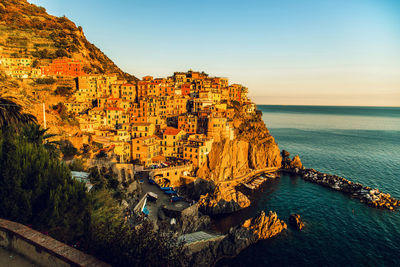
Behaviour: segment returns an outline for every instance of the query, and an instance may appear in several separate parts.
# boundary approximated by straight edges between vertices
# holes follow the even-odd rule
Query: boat
[[[169,191],[174,189],[171,187],[161,187],[159,188],[163,191]]]
[[[170,195],[177,194],[177,192],[171,189],[171,190],[164,191],[165,194]]]
[[[148,192],[147,195],[147,199],[151,201],[154,201],[152,200],[157,201],[158,199],[158,195],[156,193],[152,192]]]

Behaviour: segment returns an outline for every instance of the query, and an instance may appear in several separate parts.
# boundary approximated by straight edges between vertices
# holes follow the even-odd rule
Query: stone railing
[[[23,225],[8,220],[0,219],[0,246],[19,254],[32,261],[40,266],[93,266],[108,267],[111,266],[91,256],[69,246],[52,238]]]

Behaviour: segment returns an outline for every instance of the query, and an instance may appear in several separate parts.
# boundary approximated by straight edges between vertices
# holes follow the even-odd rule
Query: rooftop
[[[172,127],[167,127],[164,132],[163,134],[166,135],[175,135],[179,134],[182,130]]]

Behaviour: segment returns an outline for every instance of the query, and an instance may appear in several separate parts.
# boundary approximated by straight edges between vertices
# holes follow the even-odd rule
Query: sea
[[[225,259],[219,262],[217,266],[400,266],[400,210],[394,212],[370,207],[344,194],[303,180],[296,176],[283,175],[278,179],[267,182],[256,196],[253,205],[249,208],[221,219],[218,227],[225,229],[250,217],[261,211],[276,211],[279,217],[287,222],[290,214],[299,213],[306,225],[301,232],[290,227],[277,236],[265,241],[260,241],[243,251],[235,259]],[[353,107],[331,106],[279,106],[261,105],[257,107],[263,112],[263,120],[280,147],[290,152],[292,156],[299,155],[305,167],[332,174],[336,174],[345,178],[380,190],[400,199],[400,107]]]

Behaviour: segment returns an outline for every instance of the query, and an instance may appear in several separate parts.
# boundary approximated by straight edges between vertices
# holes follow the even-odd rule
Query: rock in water
[[[295,168],[302,169],[303,167],[302,163],[299,156],[297,155],[294,157],[293,157],[292,161],[290,163],[290,168],[295,169]]]
[[[299,214],[291,214],[289,217],[289,223],[298,230],[301,230],[304,226],[304,224]]]
[[[276,213],[271,211],[269,213],[267,217],[265,213],[266,212],[263,211],[256,217],[247,220],[243,223],[242,227],[250,229],[257,238],[258,240],[262,240],[270,238],[280,233],[282,230],[287,229],[286,223],[278,218]]]

